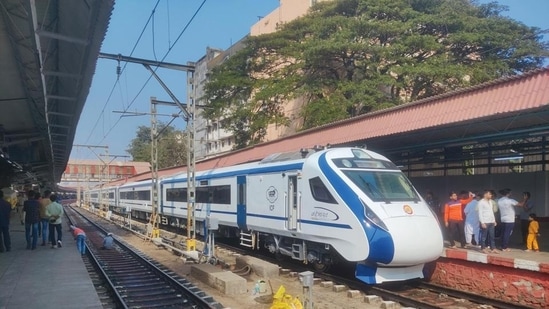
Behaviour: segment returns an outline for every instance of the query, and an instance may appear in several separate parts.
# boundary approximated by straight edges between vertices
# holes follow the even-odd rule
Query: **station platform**
[[[526,247],[522,243],[521,234],[517,224],[510,240],[510,251],[499,251],[495,253],[485,253],[475,248],[466,249],[456,248],[445,248],[441,258],[437,260],[430,276],[431,282],[447,287],[472,293],[479,293],[483,295],[532,308],[544,308],[549,301],[549,274],[549,222],[540,222],[540,231],[541,237],[538,237],[540,252],[525,252]],[[496,239],[496,247],[499,247],[499,239]]]
[[[511,251],[498,251],[498,254],[491,253],[486,254],[475,248],[466,249],[456,248],[445,248],[442,257],[465,260],[469,261],[503,266],[539,272],[549,274],[549,222],[540,222],[540,238],[538,236],[539,252],[525,252],[526,247],[522,243],[520,229],[520,222],[517,222],[510,240],[510,247]],[[500,239],[496,239],[496,246],[499,247]]]
[[[19,215],[14,211],[11,218],[10,231],[12,246],[10,252],[0,253],[0,309],[18,309],[22,308],[33,309],[47,309],[98,308],[103,307],[77,248],[67,223],[63,221],[62,242],[62,248],[52,249],[50,244],[41,247],[41,239],[35,250],[26,250],[25,230],[19,219]]]

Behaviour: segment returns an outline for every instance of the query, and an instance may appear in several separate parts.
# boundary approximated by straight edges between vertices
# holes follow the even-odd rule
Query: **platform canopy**
[[[30,0],[1,0],[0,6],[0,187],[15,183],[37,183],[50,186],[55,185],[60,179],[70,155],[77,125],[90,88],[100,48],[106,33],[111,14],[114,6],[114,0],[46,0],[42,1]]]

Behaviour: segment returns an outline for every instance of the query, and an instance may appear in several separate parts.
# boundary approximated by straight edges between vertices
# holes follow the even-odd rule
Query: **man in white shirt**
[[[485,253],[489,253],[486,242],[488,236],[490,240],[490,247],[492,253],[500,253],[496,250],[495,243],[495,230],[496,222],[491,201],[492,197],[492,194],[490,190],[484,190],[483,197],[478,203],[478,214],[482,232],[481,246],[481,250]]]

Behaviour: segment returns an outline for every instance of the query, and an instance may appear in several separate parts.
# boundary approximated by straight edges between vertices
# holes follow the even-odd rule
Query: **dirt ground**
[[[103,219],[106,224],[117,239],[123,240],[173,271],[194,284],[226,308],[241,309],[266,309],[271,308],[273,295],[282,284],[286,290],[286,294],[304,300],[304,290],[299,280],[295,277],[288,275],[284,275],[266,280],[266,293],[256,293],[256,283],[263,279],[252,273],[244,277],[247,283],[247,290],[246,294],[235,296],[226,295],[194,278],[190,274],[191,266],[195,263],[187,261],[176,253],[162,246],[157,246],[153,242],[145,240],[114,223],[116,220],[110,221]],[[347,298],[347,292],[333,292],[331,288],[325,288],[315,285],[312,290],[314,309],[363,308],[379,308],[379,306],[372,306],[363,302],[363,296],[355,298]],[[229,264],[234,263],[235,257],[222,250],[217,250],[217,257]],[[176,243],[183,240],[183,236],[163,234],[161,236],[168,238]],[[197,250],[201,249],[203,245],[197,241]]]

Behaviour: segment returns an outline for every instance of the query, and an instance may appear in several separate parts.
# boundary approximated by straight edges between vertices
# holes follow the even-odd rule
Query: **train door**
[[[237,176],[237,224],[240,230],[247,231],[247,226],[246,217],[247,213],[246,206],[246,176]]]
[[[288,230],[297,230],[297,224],[299,217],[299,204],[297,182],[297,175],[288,175],[288,190],[286,196],[286,200],[288,219]]]

